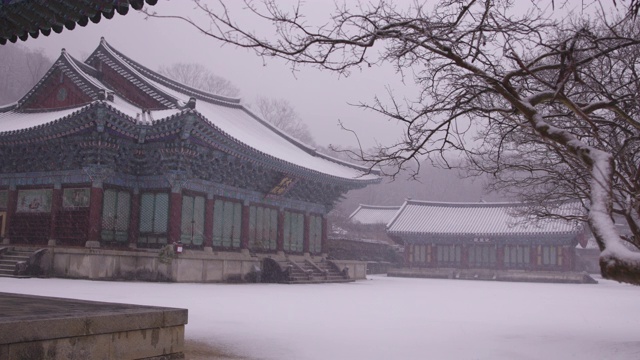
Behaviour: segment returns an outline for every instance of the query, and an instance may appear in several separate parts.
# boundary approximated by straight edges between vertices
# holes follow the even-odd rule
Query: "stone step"
[[[5,254],[0,257],[4,260],[23,261],[25,261],[29,259],[29,256],[18,255],[10,254]]]

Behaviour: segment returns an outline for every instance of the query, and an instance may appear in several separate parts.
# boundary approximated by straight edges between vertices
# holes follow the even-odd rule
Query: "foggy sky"
[[[85,28],[78,26],[72,31],[65,29],[60,35],[53,32],[49,35],[5,46],[25,46],[31,49],[42,48],[49,57],[56,59],[64,47],[70,55],[83,60],[98,46],[101,37],[105,37],[108,43],[134,60],[154,70],[161,66],[179,62],[194,62],[203,64],[214,73],[224,77],[240,88],[243,102],[252,103],[258,95],[288,99],[307,125],[319,145],[357,146],[354,135],[339,129],[338,119],[357,132],[363,147],[368,148],[379,142],[387,143],[399,139],[401,128],[372,112],[356,108],[347,104],[372,100],[375,94],[386,94],[385,86],[390,85],[398,95],[403,96],[405,86],[391,67],[383,68],[369,68],[362,72],[355,72],[346,78],[341,78],[336,74],[307,67],[293,74],[289,65],[278,59],[267,59],[266,63],[252,52],[220,43],[199,33],[195,28],[181,21],[168,19],[145,18],[144,14],[131,10],[126,16],[116,15],[110,20],[104,19],[98,24],[89,23]],[[161,13],[184,13],[199,19],[191,4],[183,0],[160,0],[156,6],[146,8]],[[323,1],[307,6],[311,14],[325,18],[333,9],[333,2]]]

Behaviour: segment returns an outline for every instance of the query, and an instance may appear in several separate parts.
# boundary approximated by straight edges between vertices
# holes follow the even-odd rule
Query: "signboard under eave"
[[[267,198],[271,198],[283,196],[294,187],[298,180],[289,176],[284,176],[278,184],[273,188],[269,192],[265,197]]]

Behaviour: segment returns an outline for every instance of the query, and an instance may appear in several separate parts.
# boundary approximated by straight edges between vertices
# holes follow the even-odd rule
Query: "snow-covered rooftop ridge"
[[[451,234],[502,235],[513,234],[524,235],[562,233],[577,233],[581,230],[581,226],[576,220],[567,220],[555,217],[547,217],[539,219],[527,213],[527,209],[536,208],[535,204],[511,202],[483,203],[460,203],[407,200],[387,226],[388,231],[394,233],[433,234]],[[569,218],[577,217],[581,215],[583,211],[581,204],[577,202],[548,204],[555,214]]]
[[[8,104],[2,105],[0,105],[0,113],[1,113],[13,110],[14,109],[18,106],[18,102],[16,101],[13,102]]]
[[[390,220],[394,218],[396,214],[401,207],[399,206],[383,206],[360,204],[356,210],[348,217],[351,222],[369,225],[378,224],[387,224]]]
[[[181,83],[148,68],[127,56],[111,46],[104,38],[101,38],[100,46],[113,55],[120,58],[125,63],[151,80],[155,81],[174,90],[196,98],[200,100],[228,103],[229,104],[240,104],[240,98],[233,98],[207,92]]]

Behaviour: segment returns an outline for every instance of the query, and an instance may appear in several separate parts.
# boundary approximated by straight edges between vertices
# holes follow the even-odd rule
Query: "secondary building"
[[[530,216],[531,205],[520,203],[450,203],[407,200],[386,227],[388,234],[397,241],[404,244],[405,266],[394,271],[389,275],[427,277],[468,278],[499,280],[548,281],[582,282],[591,280],[573,272],[575,265],[575,248],[579,241],[584,241],[583,225],[573,219],[582,212],[581,205],[577,203],[560,204],[553,211],[561,217],[535,219]]]

